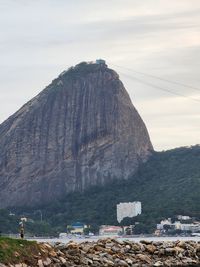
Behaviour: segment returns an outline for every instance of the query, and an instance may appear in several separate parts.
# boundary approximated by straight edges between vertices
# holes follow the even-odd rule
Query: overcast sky
[[[189,146],[200,142],[200,0],[60,0],[0,0],[0,123],[22,106],[26,102],[38,93],[65,69],[82,61],[89,61],[98,58],[106,59],[110,67],[118,71],[123,82],[135,106],[141,115],[148,129],[155,150],[164,150],[180,146]],[[140,72],[191,86],[186,87],[157,79],[138,73]],[[175,93],[171,94],[163,89]]]

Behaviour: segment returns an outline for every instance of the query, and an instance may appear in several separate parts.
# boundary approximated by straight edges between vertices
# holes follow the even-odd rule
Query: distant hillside
[[[170,217],[178,214],[194,216],[200,218],[200,210],[199,206],[200,200],[200,146],[194,146],[189,148],[185,147],[171,150],[164,152],[155,152],[148,162],[141,165],[137,174],[127,181],[117,181],[105,187],[94,187],[83,194],[79,193],[74,193],[69,195],[61,201],[56,201],[45,207],[38,207],[42,210],[44,218],[49,221],[52,226],[62,228],[74,221],[83,221],[92,225],[109,224],[117,224],[116,217],[116,204],[120,202],[135,201],[137,200],[142,202],[143,214],[135,218],[145,227],[147,232],[151,231],[157,222],[164,217]]]

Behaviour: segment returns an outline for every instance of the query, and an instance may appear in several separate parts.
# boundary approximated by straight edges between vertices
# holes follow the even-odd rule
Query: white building
[[[141,202],[137,201],[135,202],[121,203],[117,204],[117,221],[120,223],[123,219],[127,217],[131,218],[136,216],[140,214],[141,214],[142,210],[141,206]]]
[[[160,222],[161,225],[167,225],[165,224],[170,225],[172,224],[171,219],[172,218],[167,218],[169,219],[165,219]]]
[[[120,235],[123,231],[122,227],[116,226],[106,225],[102,225],[99,230],[99,235],[104,236],[116,236]]]
[[[187,231],[196,232],[200,231],[200,224],[181,224],[181,230],[183,231]]]
[[[190,220],[191,218],[192,217],[188,216],[179,215],[177,216],[178,220]]]
[[[188,224],[183,224],[179,221],[175,221],[174,223],[171,223],[171,219],[166,219],[168,220],[163,220],[159,223],[161,224],[157,224],[157,230],[164,230],[164,225],[168,225],[170,228],[171,229],[185,231],[197,232],[200,231],[200,224],[199,222]]]

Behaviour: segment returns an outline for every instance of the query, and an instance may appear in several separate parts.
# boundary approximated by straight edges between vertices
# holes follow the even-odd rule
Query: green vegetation
[[[16,228],[18,228],[19,220],[18,216],[9,215],[10,213],[9,211],[5,210],[0,210],[0,234],[3,233],[17,233],[18,229]]]
[[[82,62],[78,64],[74,67],[70,67],[67,72],[67,74],[72,75],[72,76],[74,75],[78,75],[78,77],[81,73],[81,75],[85,75],[90,73],[95,72],[98,70],[99,70],[100,66],[98,64],[92,63]]]
[[[38,215],[35,211],[31,216],[27,216],[29,218],[27,222],[25,222],[25,233],[26,235],[43,236],[47,236],[52,235],[53,237],[56,233],[55,231],[48,222],[44,221],[41,222],[38,217]],[[23,216],[16,215],[12,213],[11,213],[7,210],[0,210],[0,234],[18,234],[19,232],[19,226],[20,218],[25,216],[26,218],[26,213],[22,212],[21,215]]]
[[[141,201],[143,211],[142,215],[136,217],[132,222],[136,221],[144,225],[144,232],[151,232],[155,228],[155,224],[163,218],[174,216],[178,214],[200,217],[200,212],[199,208],[200,198],[200,145],[195,147],[174,149],[169,151],[155,153],[146,164],[141,165],[137,174],[132,177],[127,181],[120,181],[110,184],[103,188],[94,187],[84,194],[78,193],[69,195],[67,198],[53,203],[43,209],[52,226],[63,225],[68,224],[75,220],[81,220],[88,224],[116,224],[116,205],[120,202],[137,201]]]
[[[93,62],[82,62],[72,67],[71,67],[66,71],[64,71],[61,75],[63,79],[71,79],[87,75],[88,74],[94,73],[98,71],[98,70],[102,68],[100,65]]]
[[[19,261],[28,263],[32,263],[36,261],[31,255],[36,255],[40,252],[39,247],[36,242],[29,241],[23,240],[0,237],[0,262],[5,264],[7,263],[14,264],[19,262]]]
[[[102,65],[94,63],[95,62],[82,62],[78,64],[69,68],[61,73],[58,78],[54,79],[49,87],[51,89],[50,92],[53,96],[54,94],[54,92],[59,90],[62,88],[62,84],[63,82],[67,82],[65,83],[69,84],[78,78],[85,78],[85,76],[89,74],[98,72],[101,68],[102,70]],[[107,68],[107,71],[111,71],[111,70]],[[62,83],[61,84],[60,82],[62,79]],[[53,83],[53,88],[52,86]]]
[[[142,214],[134,219],[123,220],[122,224],[126,225],[127,223],[132,224],[135,222],[139,222],[136,228],[136,233],[148,233],[152,232],[156,225],[161,219],[174,216],[180,214],[200,218],[200,211],[199,207],[200,199],[200,146],[195,146],[190,148],[180,148],[171,150],[164,152],[157,152],[153,154],[150,160],[146,163],[141,165],[137,173],[127,181],[116,181],[104,187],[94,187],[84,193],[74,193],[69,195],[64,199],[54,202],[47,206],[36,207],[42,210],[43,217],[53,229],[56,232],[66,231],[66,226],[75,221],[82,221],[96,229],[102,224],[117,224],[116,217],[116,206],[119,202],[138,201],[142,201]],[[22,208],[19,213],[26,210],[30,217],[34,215],[34,210]]]

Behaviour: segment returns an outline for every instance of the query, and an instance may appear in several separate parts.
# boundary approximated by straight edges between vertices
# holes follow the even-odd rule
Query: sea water
[[[187,241],[191,240],[192,241],[200,242],[200,237],[198,236],[186,237],[180,236],[176,236],[170,237],[172,236],[162,237],[154,237],[156,236],[148,237],[144,236],[136,237],[126,237],[106,236],[95,236],[93,237],[86,238],[84,237],[80,237],[60,238],[32,238],[29,240],[35,240],[39,242],[47,242],[52,244],[57,242],[66,243],[73,241],[78,243],[87,241],[89,242],[98,241],[99,239],[112,238],[122,241],[127,240],[135,242],[140,242],[141,240],[145,240],[157,242],[170,241],[176,241],[178,240]]]

